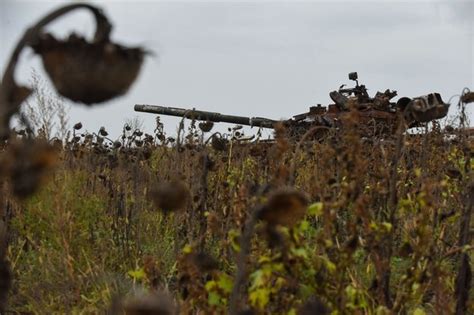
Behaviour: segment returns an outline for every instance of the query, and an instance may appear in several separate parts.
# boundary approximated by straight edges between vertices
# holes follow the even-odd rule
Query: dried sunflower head
[[[123,302],[119,302],[119,305],[114,306],[113,314],[116,315],[122,314],[129,315],[173,315],[177,314],[175,305],[171,298],[167,295],[159,292],[145,294],[127,299]]]
[[[297,190],[289,188],[281,189],[275,192],[269,197],[267,202],[259,212],[257,217],[272,226],[279,225],[290,227],[294,225],[304,217],[308,204],[308,199],[305,194]]]
[[[183,209],[186,205],[190,198],[190,193],[186,185],[181,181],[177,180],[173,180],[168,182],[162,183],[157,186],[151,190],[150,196],[154,203],[156,207],[165,212],[170,212],[179,210]]]
[[[90,42],[75,34],[71,34],[67,40],[59,40],[50,34],[43,34],[32,47],[36,54],[41,55],[44,67],[59,94],[71,100],[89,105],[106,101],[125,93],[138,76],[144,58],[145,52],[142,48],[128,48],[108,41]]]
[[[200,122],[198,125],[201,130],[201,131],[206,132],[210,132],[212,129],[214,125],[214,123],[210,121],[205,121],[207,122]]]
[[[57,157],[57,153],[54,147],[45,142],[27,139],[18,141],[10,142],[8,152],[3,158],[1,162],[2,168],[1,172],[10,178],[10,182],[14,195],[20,198],[26,198],[36,191],[42,183],[44,176],[51,167],[55,164]]]
[[[213,135],[211,139],[211,145],[214,150],[219,151],[225,151],[227,148],[227,140],[219,136],[215,135]]]
[[[79,123],[77,123],[72,127],[76,130],[80,130],[83,126],[81,122],[77,122]]]

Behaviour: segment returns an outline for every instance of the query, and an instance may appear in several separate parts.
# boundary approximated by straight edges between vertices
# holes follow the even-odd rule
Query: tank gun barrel
[[[221,114],[217,112],[204,111],[192,109],[187,109],[154,105],[136,104],[133,109],[138,112],[143,112],[170,116],[183,117],[189,119],[201,120],[202,121],[221,122],[252,126],[267,128],[273,128],[278,121],[266,118],[258,117],[251,117],[228,115]]]

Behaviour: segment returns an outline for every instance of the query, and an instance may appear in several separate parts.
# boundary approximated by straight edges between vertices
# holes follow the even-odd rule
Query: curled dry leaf
[[[458,168],[454,166],[450,166],[446,168],[446,175],[450,177],[450,178],[457,179],[462,179],[463,175],[462,174]]]

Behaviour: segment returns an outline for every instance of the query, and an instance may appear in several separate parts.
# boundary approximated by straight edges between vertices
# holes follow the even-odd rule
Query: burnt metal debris
[[[308,112],[296,115],[287,120],[275,120],[266,118],[226,115],[215,112],[203,111],[192,109],[186,109],[153,105],[135,105],[134,111],[181,117],[196,120],[214,122],[221,122],[266,128],[274,128],[277,123],[284,123],[291,135],[300,136],[314,127],[320,127],[320,133],[325,135],[325,130],[340,129],[350,123],[357,126],[363,136],[383,136],[395,133],[399,122],[403,120],[408,128],[423,126],[424,123],[446,117],[450,104],[444,102],[439,93],[432,93],[414,98],[402,97],[396,102],[391,100],[398,95],[396,91],[387,89],[383,92],[377,92],[372,98],[364,85],[359,85],[357,72],[350,72],[349,79],[355,81],[355,87],[347,88],[343,84],[337,91],[333,91],[328,94],[334,103],[327,106],[318,105],[310,107]]]

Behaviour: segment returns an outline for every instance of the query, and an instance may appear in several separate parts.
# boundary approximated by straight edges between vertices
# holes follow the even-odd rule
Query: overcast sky
[[[143,103],[203,109],[238,115],[261,116],[278,119],[304,112],[310,105],[330,103],[329,92],[348,82],[346,73],[357,70],[361,82],[367,85],[371,94],[388,88],[397,90],[400,96],[417,96],[436,91],[440,93],[445,101],[466,87],[474,88],[474,1],[317,1],[285,2],[263,1],[230,2],[226,1],[193,2],[131,1],[93,1],[102,7],[115,26],[112,35],[115,41],[128,45],[142,45],[156,53],[157,57],[147,59],[139,78],[127,95],[91,109],[75,103],[71,109],[71,124],[81,120],[87,129],[96,130],[103,125],[117,135],[126,119],[138,115],[144,119],[146,129],[151,132],[154,126],[153,115],[134,113],[133,104]],[[25,29],[47,12],[68,1],[18,1],[0,0],[0,69],[2,73],[13,47]],[[53,33],[64,36],[73,30],[90,36],[94,30],[93,19],[85,11],[71,14],[69,18],[57,21],[49,28]],[[17,78],[23,84],[30,80],[32,68],[45,77],[40,61],[30,51],[23,55]],[[172,132],[180,120],[168,117],[164,122]]]

